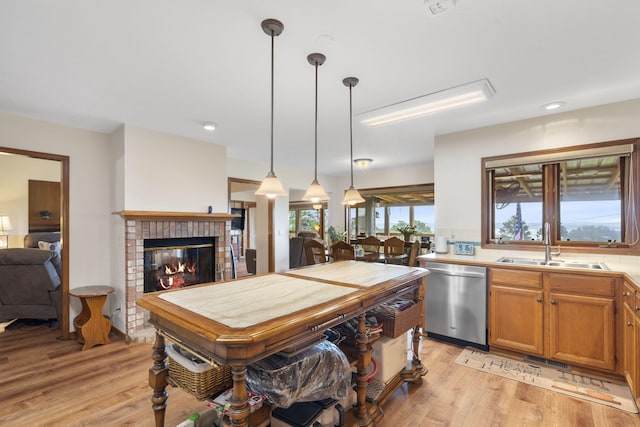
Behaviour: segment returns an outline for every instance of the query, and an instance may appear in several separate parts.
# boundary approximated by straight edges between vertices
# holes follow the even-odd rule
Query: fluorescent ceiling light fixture
[[[562,101],[557,101],[555,102],[549,103],[542,106],[541,108],[547,110],[553,110],[557,109],[561,107],[566,103]]]
[[[496,92],[487,78],[479,80],[457,86],[432,93],[376,109],[360,114],[360,122],[369,126],[378,126],[416,118],[488,100]]]
[[[203,128],[208,131],[214,131],[216,128],[216,124],[212,122],[207,122],[203,124]]]

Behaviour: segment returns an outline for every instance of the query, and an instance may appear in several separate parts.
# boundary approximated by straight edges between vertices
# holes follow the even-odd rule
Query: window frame
[[[489,249],[528,250],[545,247],[541,241],[523,241],[515,240],[499,243],[492,236],[494,228],[492,182],[492,168],[487,168],[487,162],[512,161],[515,166],[519,160],[541,158],[546,159],[535,164],[545,163],[543,170],[543,222],[549,221],[551,230],[551,246],[561,246],[564,252],[579,252],[640,255],[640,246],[636,229],[640,209],[636,207],[635,218],[630,208],[631,204],[638,205],[640,198],[640,178],[639,174],[640,146],[640,138],[634,138],[553,149],[541,150],[481,158],[481,247]],[[632,145],[633,149],[628,162],[623,162],[621,173],[621,202],[623,210],[621,217],[621,232],[625,242],[617,242],[609,247],[602,247],[602,242],[566,241],[560,240],[560,194],[559,190],[560,180],[559,162],[573,160],[572,153],[578,158],[581,150],[603,150],[611,149],[614,153],[624,145]],[[607,156],[606,151],[602,156]],[[628,178],[628,184],[624,181]]]
[[[326,201],[318,203],[322,205],[321,209],[316,209],[313,207],[314,203],[308,202],[289,202],[289,213],[295,212],[295,230],[288,230],[289,238],[297,236],[301,229],[301,211],[306,210],[315,210],[319,211],[319,225],[320,229],[316,231],[319,238],[324,239],[325,237],[327,213],[326,212],[328,208]]]
[[[357,213],[359,209],[365,209],[365,224],[367,221],[366,214],[368,198],[378,195],[390,195],[418,193],[423,193],[432,203],[410,202],[396,205],[410,208],[408,225],[414,225],[415,216],[414,213],[414,206],[435,206],[435,192],[433,182],[426,184],[418,184],[402,186],[369,188],[363,189],[358,189],[361,195],[366,201],[352,206],[346,206],[345,213],[345,223],[350,220],[353,221],[353,227],[349,227],[351,234],[351,239],[357,237],[356,228],[368,228],[366,227],[360,227],[359,218],[351,214],[353,209]],[[380,233],[375,233],[375,218],[372,219],[373,235],[383,235],[404,237],[401,233],[390,230],[389,217],[389,206],[384,206],[384,230]],[[432,233],[414,233],[418,237],[426,236],[433,237],[436,230],[432,230]],[[375,215],[375,207],[370,205],[368,209],[372,210],[372,215]]]

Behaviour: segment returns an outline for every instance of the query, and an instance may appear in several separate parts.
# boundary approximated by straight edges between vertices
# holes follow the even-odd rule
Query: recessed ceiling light
[[[212,122],[207,122],[203,124],[203,128],[208,131],[212,131],[216,129],[216,124]]]
[[[557,101],[555,102],[549,103],[542,106],[541,108],[547,110],[553,110],[557,109],[561,107],[566,103],[562,101]]]

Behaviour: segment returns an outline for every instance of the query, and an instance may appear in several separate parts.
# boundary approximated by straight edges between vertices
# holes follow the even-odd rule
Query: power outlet
[[[113,318],[115,314],[121,311],[121,306],[117,306],[111,313],[110,318]]]

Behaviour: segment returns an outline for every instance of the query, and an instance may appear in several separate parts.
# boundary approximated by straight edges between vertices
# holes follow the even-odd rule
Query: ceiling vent
[[[440,15],[454,8],[455,5],[454,0],[425,0],[424,2],[426,10],[430,15],[436,16]]]

